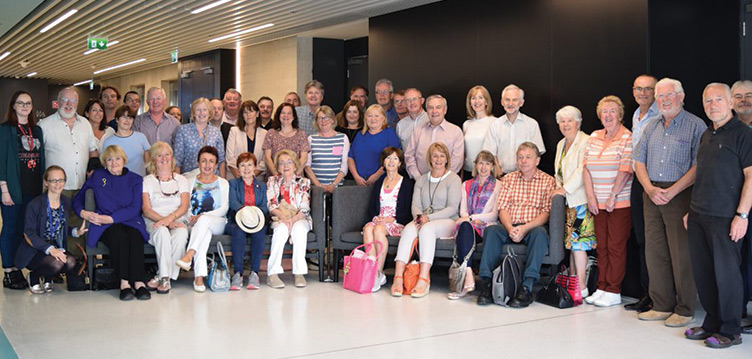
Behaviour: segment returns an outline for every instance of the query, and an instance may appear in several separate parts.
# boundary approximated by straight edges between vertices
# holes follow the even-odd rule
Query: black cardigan
[[[396,216],[395,218],[398,223],[405,225],[412,221],[411,205],[414,185],[414,181],[403,174],[402,183],[398,195],[396,212]],[[379,215],[380,209],[379,195],[386,175],[382,175],[375,183],[372,188],[369,206],[369,219]]]

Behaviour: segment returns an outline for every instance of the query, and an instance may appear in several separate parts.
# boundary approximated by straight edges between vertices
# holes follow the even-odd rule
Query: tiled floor
[[[707,357],[752,358],[752,336],[746,336],[744,344],[721,351],[706,348],[701,343],[683,339],[682,330],[667,328],[659,322],[638,321],[634,312],[626,312],[621,307],[601,308],[585,305],[566,310],[559,310],[536,303],[527,309],[517,310],[495,306],[479,307],[474,304],[475,297],[453,302],[446,299],[447,285],[436,284],[428,297],[420,299],[390,297],[387,288],[373,295],[362,295],[343,290],[340,283],[319,283],[312,272],[308,288],[275,290],[264,286],[261,290],[224,293],[193,293],[189,279],[181,279],[167,296],[154,294],[151,301],[119,302],[116,291],[81,292],[69,293],[59,284],[51,295],[33,295],[22,291],[0,290],[0,325],[20,358],[186,358],[212,357],[255,358],[280,358],[303,357],[326,358],[490,358],[507,357],[530,358],[703,358]],[[291,275],[284,275],[282,279],[291,284]]]

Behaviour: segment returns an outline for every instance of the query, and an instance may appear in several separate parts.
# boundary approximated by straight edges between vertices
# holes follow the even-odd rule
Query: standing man
[[[223,143],[226,143],[230,130],[236,123],[239,116],[240,106],[242,102],[242,94],[234,88],[230,88],[225,93],[222,100],[224,109],[224,112],[222,118],[222,123],[219,127],[223,138]]]
[[[285,96],[284,101],[285,103],[289,103],[296,107],[302,106],[301,105],[301,100],[299,96],[296,92],[292,91],[294,92],[290,92]]]
[[[72,199],[82,187],[86,179],[86,171],[89,159],[99,156],[96,141],[91,127],[87,119],[77,114],[76,111],[79,100],[78,94],[72,88],[68,87],[59,92],[57,99],[58,105],[58,111],[40,121],[37,125],[42,128],[45,145],[45,162],[46,166],[58,165],[65,170],[66,178],[63,195]],[[75,244],[78,243],[85,247],[85,235],[77,238],[71,236],[68,241],[68,251],[75,256],[83,255]],[[70,211],[68,215],[68,223],[71,228],[79,228],[82,222],[79,216]]]
[[[734,104],[733,108],[739,121],[752,128],[752,81],[746,80],[741,80],[734,83],[731,89]],[[742,264],[740,270],[742,274],[744,285],[742,319],[747,317],[746,305],[750,298],[750,287],[752,283],[750,283],[750,260],[752,257],[752,231],[748,230],[742,249]],[[752,334],[752,324],[742,326],[742,333],[747,334]]]
[[[393,97],[393,101],[394,109],[396,113],[398,118],[398,122],[408,116],[408,111],[405,93],[405,91],[401,90],[394,93]],[[395,128],[396,130],[396,125]]]
[[[138,93],[134,91],[129,91],[125,94],[124,99],[124,105],[128,106],[130,108],[137,114],[140,110],[141,105],[141,101],[140,97]]]
[[[314,120],[314,115],[317,109],[320,107],[324,97],[324,87],[322,83],[317,80],[312,80],[306,84],[304,92],[307,104],[308,105],[296,107],[296,110],[298,118],[299,128],[306,132],[307,135],[314,135],[316,131],[313,126]]]
[[[397,125],[396,131],[401,143],[402,149],[407,149],[414,130],[428,121],[428,115],[423,109],[424,97],[423,99],[422,94],[417,88],[410,88],[405,91],[405,100],[407,104],[408,116],[400,120]]]
[[[115,120],[115,112],[120,103],[121,97],[119,91],[115,87],[111,86],[106,86],[101,89],[99,95],[99,99],[104,104],[104,108],[105,116],[104,120],[109,124],[110,122]]]
[[[489,127],[489,132],[484,141],[483,149],[494,154],[500,167],[497,171],[499,175],[508,173],[517,170],[516,159],[516,144],[528,141],[536,144],[541,154],[546,153],[539,126],[537,121],[519,111],[524,104],[524,90],[511,83],[502,90],[501,103],[507,113],[496,120]]]
[[[683,109],[684,92],[680,81],[665,77],[656,84],[655,94],[660,116],[646,125],[634,154],[636,176],[644,189],[645,246],[646,259],[649,276],[649,294],[653,302],[653,308],[638,315],[638,319],[652,321],[665,320],[664,325],[671,327],[681,327],[691,322],[694,316],[696,301],[696,289],[692,274],[687,234],[681,219],[688,212],[691,196],[691,187],[695,180],[697,151],[701,135],[708,128],[701,119]]]
[[[272,99],[266,96],[261,96],[258,101],[257,104],[259,108],[259,117],[258,119],[259,123],[259,127],[267,130],[271,129],[272,123],[272,116],[274,108],[274,104]]]
[[[224,105],[223,101],[216,97],[209,100],[213,111],[213,116],[210,120],[210,124],[216,128],[220,128],[224,117]]]
[[[142,114],[136,116],[133,127],[135,131],[143,133],[146,137],[150,145],[160,141],[165,142],[173,146],[174,137],[180,124],[178,120],[164,111],[165,107],[166,97],[165,91],[161,88],[157,87],[152,87],[147,92],[147,99],[148,111]]]
[[[426,106],[428,113],[429,120],[419,127],[414,130],[409,143],[404,153],[406,169],[411,178],[416,180],[422,175],[430,171],[427,159],[427,151],[430,145],[436,142],[440,142],[447,146],[450,151],[451,157],[447,159],[450,165],[449,169],[457,174],[460,171],[464,163],[463,159],[464,153],[464,137],[461,129],[457,126],[445,120],[445,116],[447,111],[447,102],[445,98],[440,95],[432,95],[427,99]]]
[[[396,126],[400,119],[397,114],[392,102],[393,100],[393,83],[388,79],[384,78],[377,81],[375,87],[375,95],[377,103],[383,107],[387,117],[387,125],[396,131]]]
[[[356,85],[351,89],[350,94],[350,100],[354,100],[360,103],[362,108],[367,108],[368,94],[368,90],[364,87],[360,85]]]
[[[696,177],[688,215],[684,217],[687,228],[692,269],[700,301],[707,314],[701,326],[686,330],[685,335],[690,340],[705,340],[706,345],[713,348],[726,348],[742,342],[740,333],[741,325],[742,304],[738,301],[742,294],[742,277],[740,272],[742,244],[749,225],[748,213],[752,204],[752,129],[732,116],[733,103],[730,89],[726,84],[710,83],[703,92],[703,104],[705,112],[713,125],[702,134],[698,151]]]
[[[630,200],[632,221],[635,235],[635,240],[639,248],[640,270],[640,281],[643,292],[639,301],[624,306],[626,310],[634,310],[640,313],[650,310],[652,306],[652,301],[648,293],[649,285],[649,279],[645,257],[645,238],[643,208],[643,203],[642,198],[644,190],[638,181],[633,181]],[[657,80],[655,77],[643,74],[639,76],[634,80],[633,87],[633,95],[639,106],[634,112],[632,120],[633,146],[637,146],[641,137],[645,124],[660,116],[655,99],[655,87]]]

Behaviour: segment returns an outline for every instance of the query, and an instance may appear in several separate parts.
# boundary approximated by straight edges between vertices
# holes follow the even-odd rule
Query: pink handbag
[[[382,253],[381,243],[375,242],[361,245],[353,249],[350,255],[344,257],[344,271],[343,288],[351,290],[360,293],[371,293],[377,272],[377,259]],[[379,250],[375,258],[366,254],[375,243],[379,243]],[[363,251],[358,249],[365,246]]]

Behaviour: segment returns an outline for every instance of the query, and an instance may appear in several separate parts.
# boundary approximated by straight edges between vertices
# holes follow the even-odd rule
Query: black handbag
[[[566,289],[556,282],[556,276],[552,276],[548,283],[539,291],[536,297],[537,302],[561,309],[571,308],[574,306],[574,302],[571,296]]]
[[[88,277],[86,271],[88,258],[85,250],[80,244],[76,243],[76,245],[83,254],[83,261],[77,261],[76,265],[71,273],[66,273],[67,291],[84,291],[88,289],[88,284],[87,286],[86,280]]]
[[[110,266],[101,266],[94,269],[94,277],[97,290],[103,290],[118,289],[120,285],[116,270]]]

